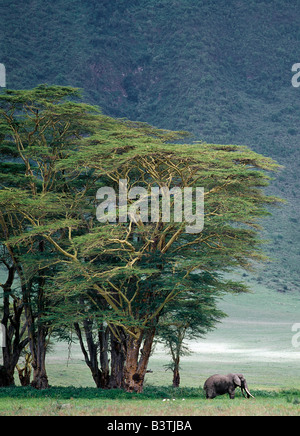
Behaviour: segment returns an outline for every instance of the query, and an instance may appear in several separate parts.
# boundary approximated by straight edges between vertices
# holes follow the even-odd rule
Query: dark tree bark
[[[124,342],[125,338],[123,330],[119,327],[114,328],[115,332],[114,335],[108,326],[101,325],[98,332],[98,342],[95,341],[95,334],[93,334],[93,323],[89,320],[84,320],[81,327],[78,323],[74,323],[75,329],[85,361],[91,372],[94,381],[97,387],[102,389],[123,388],[124,384],[124,365],[125,361]]]
[[[32,359],[33,377],[32,386],[37,389],[45,389],[49,388],[48,378],[46,370],[46,355],[49,330],[47,325],[43,319],[43,317],[46,311],[46,307],[47,303],[45,293],[45,287],[46,281],[45,276],[46,270],[38,270],[37,287],[37,293],[36,297],[37,311],[36,317],[32,314],[32,305],[30,304],[26,306],[26,311],[28,318],[28,325],[30,342],[30,347]],[[40,253],[44,252],[45,245],[44,241],[40,241],[38,247]],[[32,286],[28,295],[29,302],[31,304]]]
[[[46,370],[46,362],[47,340],[48,330],[42,327],[38,327],[38,333],[31,336],[30,347],[32,357],[33,379],[31,386],[37,389],[45,389],[49,388],[48,378]]]
[[[49,333],[47,325],[43,322],[42,318],[45,308],[43,283],[40,287],[39,285],[38,294],[37,310],[38,314],[35,316],[33,313],[31,300],[32,286],[31,282],[22,286],[23,290],[23,297],[25,308],[25,313],[30,350],[32,358],[33,379],[31,385],[37,389],[45,389],[49,388],[48,378],[46,368],[46,357],[48,337],[48,333]]]
[[[155,329],[153,326],[146,331],[139,331],[138,337],[128,336],[126,343],[126,357],[124,375],[124,386],[126,391],[141,393],[143,390],[144,379],[146,374],[153,343],[155,333]],[[143,348],[141,349],[142,341],[143,343]]]
[[[28,342],[32,359],[33,377],[32,386],[38,389],[44,389],[49,387],[45,361],[46,355],[48,331],[48,327],[44,323],[42,319],[44,315],[46,304],[44,292],[45,282],[45,276],[39,270],[36,277],[29,280],[24,273],[23,268],[18,259],[18,255],[16,255],[11,247],[7,246],[10,257],[19,279],[21,283],[22,299],[22,303],[18,300],[14,299],[15,314],[14,318],[9,317],[10,321],[12,319],[16,327],[20,321],[22,312],[24,308],[25,323],[21,331],[17,329],[20,332],[15,335],[14,344],[19,343],[19,357],[22,350]],[[44,250],[44,241],[39,242],[39,251],[41,254]],[[20,342],[20,339],[27,329],[27,338]],[[33,313],[33,308],[32,299],[34,299],[36,308],[36,314]],[[18,360],[16,360],[15,365],[17,364]]]
[[[110,384],[109,363],[108,353],[109,339],[109,329],[108,327],[104,328],[103,324],[98,332],[99,342],[100,363],[101,371],[101,387],[106,388],[108,388]]]
[[[3,366],[0,366],[0,387],[7,387],[13,385],[14,385],[14,379],[10,372],[8,372],[7,368]]]
[[[25,358],[24,367],[22,368],[19,367],[19,365],[16,365],[16,366],[18,373],[21,386],[29,386],[30,384],[30,380],[32,367],[31,365],[32,361],[32,357],[30,352],[27,352]]]
[[[125,353],[125,336],[123,330],[120,328],[117,329],[118,337],[111,333],[111,365],[110,388],[124,388],[124,375]]]
[[[3,316],[1,321],[2,327],[2,338],[5,342],[2,347],[3,363],[0,376],[0,386],[7,386],[14,385],[14,372],[22,351],[28,343],[28,337],[23,337],[26,330],[26,324],[22,324],[21,318],[24,307],[22,300],[18,298],[13,294],[12,287],[16,271],[15,265],[10,266],[4,259],[1,259],[3,264],[6,266],[8,274],[6,282],[2,285],[3,291]]]
[[[173,371],[173,387],[177,387],[176,388],[180,386],[180,375],[178,367],[177,369],[176,367]]]
[[[174,366],[172,370],[173,370],[173,387],[177,387],[176,388],[180,386],[180,353],[182,342],[183,341],[179,341],[179,343],[175,344],[175,349],[172,349],[172,344],[171,346],[173,362]]]
[[[108,336],[107,332],[103,331],[103,327],[99,329],[98,339],[100,340],[101,335],[101,341],[99,345],[94,339],[93,334],[92,322],[89,320],[83,320],[83,329],[86,341],[87,347],[85,346],[82,334],[82,330],[78,323],[74,323],[76,333],[79,340],[80,346],[84,356],[85,361],[91,372],[92,376],[97,388],[101,388],[105,389],[109,388],[108,344]],[[98,357],[98,353],[100,347],[100,355],[101,369],[99,368]]]

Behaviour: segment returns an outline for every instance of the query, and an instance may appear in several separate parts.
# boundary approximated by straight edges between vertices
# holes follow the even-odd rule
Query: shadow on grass
[[[37,390],[31,387],[12,387],[0,388],[0,398],[34,398],[65,399],[129,399],[171,399],[175,398],[196,399],[205,399],[203,388],[182,388],[147,386],[141,394],[129,393],[119,389],[105,390],[96,388],[86,387],[79,388],[75,387],[53,387],[43,390]],[[295,389],[291,390],[268,391],[262,390],[251,391],[255,397],[277,398],[284,397],[288,400],[295,397],[300,397],[300,390]],[[242,395],[240,391],[236,391],[236,397],[241,397]]]

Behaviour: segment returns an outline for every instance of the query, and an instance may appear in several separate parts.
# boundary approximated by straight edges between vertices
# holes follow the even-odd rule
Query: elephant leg
[[[235,391],[233,390],[231,390],[228,392],[229,394],[230,399],[234,399],[235,397]]]
[[[214,391],[210,390],[206,391],[206,399],[212,399],[216,397],[216,393]]]

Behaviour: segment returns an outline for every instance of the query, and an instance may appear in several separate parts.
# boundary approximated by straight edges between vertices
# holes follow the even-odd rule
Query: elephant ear
[[[241,387],[241,380],[237,374],[235,374],[233,378],[233,380],[235,384],[236,385],[240,387]]]

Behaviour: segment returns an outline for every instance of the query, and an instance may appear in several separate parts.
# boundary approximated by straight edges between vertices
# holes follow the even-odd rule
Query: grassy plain
[[[231,401],[227,396],[217,398],[212,401],[205,400],[202,388],[180,388],[147,386],[142,394],[128,394],[122,391],[102,391],[96,388],[53,387],[44,391],[37,391],[31,388],[23,388],[19,387],[0,389],[0,416],[32,415],[39,416],[112,416],[209,416],[215,415],[222,416],[232,415],[253,416],[265,415],[270,416],[300,416],[300,390],[293,389],[289,390],[272,391],[254,390],[255,399],[246,399],[242,397],[240,392],[237,392],[235,400]]]
[[[257,284],[253,279],[247,278],[253,292],[240,295],[227,295],[220,303],[220,308],[229,316],[203,339],[189,343],[192,354],[181,359],[181,386],[191,388],[202,387],[206,378],[215,373],[223,373],[234,372],[243,373],[247,379],[249,388],[271,390],[300,388],[300,374],[299,370],[300,356],[300,347],[293,347],[292,339],[295,334],[292,330],[293,325],[300,322],[300,296],[298,292],[279,293]],[[58,343],[48,358],[48,372],[51,385],[59,386],[92,387],[94,386],[89,370],[84,363],[80,348],[75,344],[69,349],[65,343]],[[172,382],[172,375],[170,371],[166,372],[164,365],[168,363],[170,358],[161,345],[157,344],[154,352],[150,360],[149,367],[153,372],[147,375],[146,386],[170,386]]]
[[[79,347],[75,343],[70,350],[65,343],[57,343],[47,359],[47,367],[51,389],[40,392],[27,388],[16,387],[11,389],[4,388],[0,389],[0,415],[54,415],[141,416],[248,415],[300,415],[300,346],[295,348],[292,344],[292,325],[300,322],[300,293],[279,293],[259,285],[249,278],[253,293],[238,295],[227,295],[219,305],[229,316],[203,339],[189,344],[193,354],[182,359],[181,370],[181,387],[177,390],[171,389],[172,375],[170,371],[166,372],[164,365],[168,363],[169,357],[163,348],[158,344],[151,358],[149,367],[154,372],[147,375],[144,393],[140,395],[128,394],[118,391],[102,391],[95,388],[89,371],[84,362]],[[219,397],[211,401],[205,400],[202,387],[206,378],[214,373],[227,373],[236,372],[244,374],[255,400],[244,399],[238,391],[234,401],[230,401],[227,396]]]
[[[70,387],[52,388],[39,393],[31,388],[16,387],[9,389],[0,388],[0,416],[90,416],[178,416],[262,416],[300,416],[300,390],[279,391],[279,392],[253,390],[256,399],[245,400],[239,392],[233,402],[227,397],[219,397],[211,401],[205,400],[202,389],[190,388],[175,389],[168,387],[146,387],[143,394],[128,394],[118,391],[102,392],[95,388],[78,388]]]

